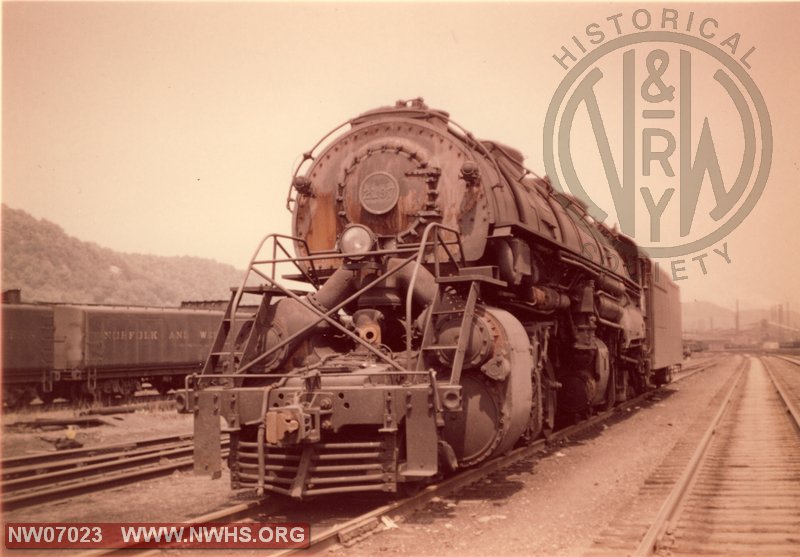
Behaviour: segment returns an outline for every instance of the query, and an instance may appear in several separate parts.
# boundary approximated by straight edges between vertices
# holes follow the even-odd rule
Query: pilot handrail
[[[424,230],[416,258],[414,269],[408,286],[408,290],[406,294],[406,317],[405,321],[406,343],[406,363],[408,367],[411,361],[412,297],[418,274],[419,269],[422,265],[423,260],[425,256],[425,249],[428,243],[427,239],[431,232],[435,231],[433,239],[433,250],[435,274],[436,278],[440,278],[439,258],[438,249],[441,238],[440,231],[444,230],[455,234],[461,257],[461,264],[465,265],[464,252],[460,234],[457,229],[438,223],[434,222],[427,225]],[[444,246],[445,251],[452,262],[458,267],[460,267],[458,262],[448,248]]]
[[[261,354],[240,368],[237,373],[242,374],[281,348],[287,345],[300,336],[315,326],[327,317],[331,317],[344,307],[356,300],[364,293],[398,272],[403,268],[414,260],[414,256],[401,261],[397,267],[381,275],[335,306],[324,313],[316,307],[304,304],[317,314],[319,318],[315,321],[310,323],[282,341]],[[360,343],[371,346],[371,345],[356,335],[356,338]]]

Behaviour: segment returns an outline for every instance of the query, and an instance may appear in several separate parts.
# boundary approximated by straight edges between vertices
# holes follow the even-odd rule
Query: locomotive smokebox
[[[418,242],[425,226],[431,222],[438,222],[461,231],[466,260],[479,259],[485,247],[490,224],[494,218],[489,196],[485,189],[501,179],[495,167],[483,158],[476,158],[472,149],[451,132],[446,112],[429,109],[419,99],[406,104],[369,111],[350,121],[350,130],[341,135],[316,157],[299,181],[295,178],[296,201],[293,225],[295,236],[303,240],[295,245],[300,255],[332,249],[345,227],[360,224],[373,231],[383,245],[399,246]],[[340,262],[334,259],[316,262],[317,268],[336,268]]]

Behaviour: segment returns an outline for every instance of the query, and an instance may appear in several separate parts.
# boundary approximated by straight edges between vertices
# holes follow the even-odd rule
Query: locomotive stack
[[[395,491],[433,481],[448,471],[478,464],[554,427],[557,419],[570,420],[613,405],[668,380],[682,359],[679,290],[630,239],[591,219],[582,205],[524,169],[520,152],[496,142],[479,141],[454,123],[445,112],[429,109],[419,99],[366,113],[346,123],[339,136],[327,135],[321,152],[310,151],[295,174],[287,205],[293,209],[293,236],[270,235],[260,243],[242,287],[232,296],[201,374],[190,377],[181,408],[195,415],[195,469],[215,476],[220,472],[220,416],[224,417],[232,439],[229,460],[233,485],[298,497],[359,491]],[[288,263],[295,271],[283,277],[306,283],[309,293],[288,289],[275,271]],[[256,311],[242,309],[247,298],[255,300]]]

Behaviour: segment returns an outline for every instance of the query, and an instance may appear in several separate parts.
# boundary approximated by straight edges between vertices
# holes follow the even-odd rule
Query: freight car
[[[231,439],[228,463],[233,487],[251,487],[299,498],[323,494],[368,491],[392,492],[433,481],[448,471],[473,466],[552,429],[558,420],[574,420],[670,380],[671,372],[682,362],[679,289],[630,239],[593,220],[580,203],[524,169],[520,152],[496,142],[479,141],[454,123],[446,112],[430,109],[419,99],[368,112],[344,124],[306,153],[293,178],[287,205],[293,213],[293,236],[273,234],[261,241],[241,288],[232,296],[202,373],[190,376],[178,402],[182,411],[195,413],[195,471],[217,476],[221,472],[220,417],[224,418]],[[306,283],[309,293],[291,290],[276,275],[283,264],[295,269],[281,278]],[[255,313],[238,311],[245,298],[259,303]]]
[[[53,309],[48,306],[14,303],[7,303],[4,296],[2,311],[3,404],[11,409],[22,406],[37,396],[37,386],[42,383],[48,371],[53,369]]]
[[[200,369],[216,332],[223,312],[217,311],[118,306],[20,303],[17,299],[16,303],[3,303],[3,403],[11,409],[23,406],[38,396],[46,404],[59,397],[86,404],[95,400],[107,402],[117,398],[130,399],[145,381],[163,393],[183,385],[185,375]]]

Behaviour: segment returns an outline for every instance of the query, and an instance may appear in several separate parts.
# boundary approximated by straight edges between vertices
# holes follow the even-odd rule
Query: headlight
[[[373,247],[375,243],[375,237],[371,231],[365,226],[357,224],[353,224],[346,227],[340,236],[339,241],[339,251],[352,259],[358,259],[360,255],[369,252]]]

